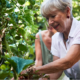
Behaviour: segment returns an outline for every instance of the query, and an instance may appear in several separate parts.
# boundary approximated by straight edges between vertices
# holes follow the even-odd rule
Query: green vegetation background
[[[46,29],[45,22],[46,24],[46,19],[41,16],[40,11],[40,6],[43,1],[44,0],[0,0],[0,37],[3,35],[3,36],[4,37],[0,38],[0,49],[2,48],[2,51],[0,50],[0,79],[5,79],[6,77],[10,78],[13,77],[13,73],[11,75],[11,69],[13,66],[14,70],[17,69],[16,70],[16,72],[17,73],[13,72],[18,74],[18,72],[20,73],[21,71],[18,71],[17,70],[19,68],[16,68],[15,68],[16,64],[20,64],[21,64],[20,67],[22,64],[20,63],[18,63],[14,64],[16,63],[13,63],[17,61],[14,60],[15,57],[15,59],[20,61],[21,60],[23,64],[23,60],[23,59],[27,60],[31,60],[31,58],[34,62],[35,58],[35,46],[34,42],[35,38],[35,34],[39,31],[39,29],[43,30]],[[74,0],[72,1],[73,7],[73,15],[76,19],[80,20],[80,0]],[[24,67],[22,66],[21,69],[22,70],[23,70],[26,65],[28,65],[28,63],[26,63],[25,63]],[[31,62],[29,63],[30,64],[31,64]],[[17,59],[16,57],[17,55]],[[11,61],[13,60],[15,61]],[[4,72],[5,70],[5,74]],[[5,56],[2,56],[3,55]]]

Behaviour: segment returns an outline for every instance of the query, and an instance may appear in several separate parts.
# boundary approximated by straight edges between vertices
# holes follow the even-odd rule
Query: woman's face
[[[62,33],[66,31],[67,30],[67,26],[68,22],[67,15],[66,11],[62,12],[58,10],[56,10],[47,15],[46,19],[48,20],[49,26],[49,27],[52,27],[59,32],[63,32]],[[52,29],[53,28],[51,28],[51,29]]]

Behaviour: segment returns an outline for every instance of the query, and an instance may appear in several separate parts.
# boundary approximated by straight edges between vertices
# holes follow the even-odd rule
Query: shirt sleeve
[[[79,31],[74,38],[72,45],[73,44],[80,44],[80,31]]]
[[[57,39],[54,39],[57,37],[53,36],[52,38],[51,51],[52,55],[59,57],[60,57],[59,51],[58,48]]]

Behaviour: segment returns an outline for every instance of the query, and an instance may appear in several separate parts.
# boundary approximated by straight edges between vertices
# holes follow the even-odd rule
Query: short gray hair
[[[61,11],[67,10],[66,9],[66,7],[69,7],[71,12],[71,18],[72,16],[72,0],[46,0],[42,3],[41,8],[41,12],[42,16],[46,17],[47,15],[48,14],[53,11],[57,9]]]

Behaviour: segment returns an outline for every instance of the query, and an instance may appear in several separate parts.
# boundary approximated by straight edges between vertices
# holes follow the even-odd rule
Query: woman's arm
[[[40,42],[39,33],[37,33],[36,36],[37,39],[35,39],[35,46],[36,56],[36,60],[35,65],[36,67],[41,66],[42,66],[42,58],[41,47]],[[61,75],[63,71],[61,71],[56,73],[50,74],[45,74],[51,77],[49,78],[51,79],[58,79]],[[53,56],[53,61],[54,61],[60,58],[56,56]],[[44,80],[44,77],[43,79],[41,78],[40,80]]]
[[[36,58],[35,65],[36,67],[41,66],[42,66],[42,58],[41,47],[39,35],[39,33],[37,33],[36,36],[37,39],[35,39],[35,50]]]
[[[64,58],[60,59],[57,60],[43,66],[37,67],[36,70],[38,70],[39,73],[53,73],[67,69],[73,66],[80,58],[80,45],[78,44],[74,44],[76,45],[72,45],[67,54]]]
[[[50,74],[46,74],[46,75],[50,76],[50,79],[57,79],[62,75],[63,71],[61,71],[54,73]],[[61,59],[59,57],[55,56],[53,56],[53,61],[57,61],[55,60]]]

